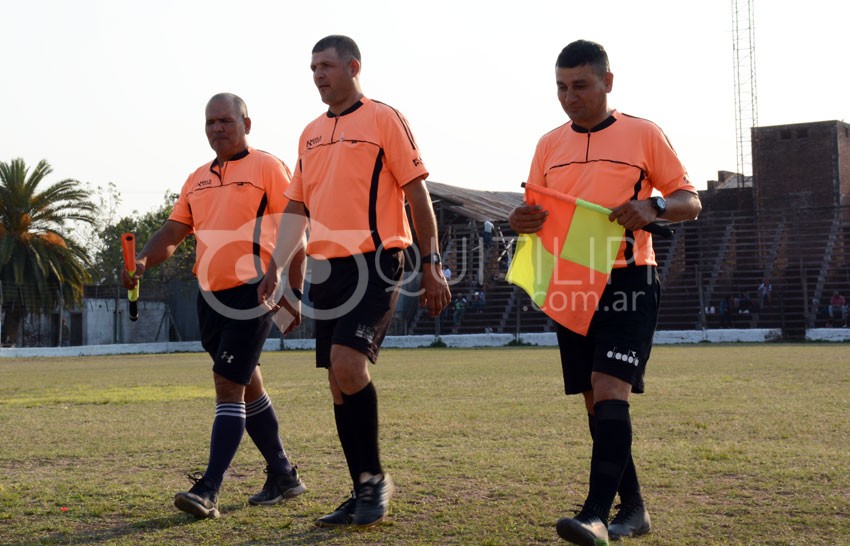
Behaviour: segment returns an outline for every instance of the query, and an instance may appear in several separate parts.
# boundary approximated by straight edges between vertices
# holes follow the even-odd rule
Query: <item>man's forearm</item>
[[[279,275],[288,267],[290,275],[296,275],[296,279],[303,285],[304,274],[303,270],[306,265],[305,257],[306,239],[305,233],[308,225],[308,221],[303,203],[290,201],[285,210],[278,228],[275,246],[272,253],[272,257],[267,274],[272,272],[271,268],[275,268],[274,274]],[[291,281],[289,286],[294,286]]]
[[[701,203],[698,195],[686,190],[678,190],[665,198],[668,206],[667,212],[661,219],[675,223],[692,220],[697,218],[702,209]]]
[[[419,249],[424,257],[439,252],[438,229],[429,194],[423,180],[409,183],[410,188],[406,187],[405,194],[411,208],[411,213],[418,240]]]
[[[302,289],[304,285],[304,281],[306,269],[306,254],[305,250],[306,246],[306,238],[302,236],[302,241],[304,244],[294,254],[287,274],[288,282],[290,288]]]
[[[168,259],[175,251],[179,245],[191,231],[191,227],[174,221],[168,220],[151,236],[137,256],[137,262],[140,262],[148,269],[157,265]]]

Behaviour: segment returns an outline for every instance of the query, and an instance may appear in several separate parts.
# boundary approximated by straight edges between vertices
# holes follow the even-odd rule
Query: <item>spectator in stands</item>
[[[769,278],[765,278],[763,282],[759,285],[758,290],[758,295],[759,307],[762,308],[766,307],[770,303],[772,292],[772,285]]]
[[[248,503],[267,505],[298,495],[306,490],[285,451],[279,433],[279,421],[263,383],[258,360],[272,325],[273,302],[260,303],[256,280],[262,277],[264,265],[270,261],[278,223],[274,216],[282,213],[286,204],[283,194],[290,183],[290,171],[279,158],[247,146],[247,137],[252,125],[244,101],[235,94],[223,93],[211,97],[206,106],[206,136],[217,158],[197,169],[186,181],[169,217],[138,253],[133,278],[122,270],[122,282],[126,288],[133,289],[146,270],[168,259],[183,240],[194,231],[198,239],[196,273],[200,287],[197,306],[203,347],[212,357],[216,404],[206,472],[190,478],[195,482],[188,492],[177,493],[174,503],[177,508],[198,517],[219,517],[218,497],[224,474],[236,453],[246,430],[266,461],[267,479],[262,491],[250,497]],[[288,277],[290,291],[299,294],[303,284],[304,249],[302,245],[294,253]],[[294,318],[287,332],[300,323],[300,304],[290,308]],[[245,281],[253,276],[254,284]]]
[[[483,224],[483,237],[484,247],[485,251],[490,249],[492,244],[493,236],[494,225],[488,218]]]
[[[486,303],[485,295],[483,290],[473,292],[469,302],[469,306],[477,313],[481,312],[484,307]]]
[[[834,291],[830,300],[828,311],[830,323],[826,326],[831,327],[840,322],[843,327],[847,327],[847,319],[848,311],[845,298],[838,290]]]
[[[750,296],[748,292],[741,290],[738,295],[737,300],[737,308],[739,314],[749,314],[752,309],[752,301]]]
[[[579,514],[559,520],[556,529],[560,537],[575,544],[608,544],[609,538],[639,536],[650,531],[650,518],[646,510],[632,456],[632,429],[629,400],[632,392],[641,393],[644,389],[644,372],[650,353],[657,321],[660,290],[651,238],[642,228],[659,218],[675,223],[695,219],[701,210],[699,195],[661,128],[642,118],[625,115],[607,105],[607,97],[615,81],[603,46],[580,39],[564,47],[556,62],[557,99],[571,121],[544,135],[537,144],[527,182],[610,207],[609,221],[616,221],[627,230],[629,243],[624,243],[586,335],[557,324],[557,334],[566,394],[583,394],[593,444],[587,497]],[[553,212],[525,202],[510,214],[510,225],[515,233],[537,233]],[[618,492],[621,500],[618,512],[609,525],[609,514]],[[618,298],[632,302],[626,310],[613,302]]]
[[[731,314],[733,303],[731,296],[727,295],[727,296],[721,299],[719,306],[720,324],[721,328],[731,328],[732,324],[731,318]]]
[[[450,267],[451,266],[445,265],[443,269],[443,274],[446,280],[446,281],[450,283],[452,276],[452,271]]]
[[[468,302],[467,298],[465,296],[461,296],[456,299],[453,305],[453,323],[454,327],[458,327],[461,324]]]

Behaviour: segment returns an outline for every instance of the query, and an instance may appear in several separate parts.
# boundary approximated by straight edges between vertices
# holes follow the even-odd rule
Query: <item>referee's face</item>
[[[313,76],[314,83],[318,89],[323,102],[329,106],[331,111],[338,114],[353,104],[360,98],[355,80],[360,64],[355,60],[347,62],[340,58],[335,48],[329,48],[312,54],[311,69]]]
[[[220,164],[247,148],[247,135],[250,130],[250,118],[244,117],[233,102],[227,98],[221,97],[210,101],[206,108],[206,121],[205,128],[210,146],[216,153]]]
[[[609,114],[607,103],[607,94],[612,90],[613,74],[609,72],[603,75],[598,74],[589,63],[572,68],[556,68],[556,78],[558,98],[565,112],[574,123],[586,129],[591,129],[606,119]]]

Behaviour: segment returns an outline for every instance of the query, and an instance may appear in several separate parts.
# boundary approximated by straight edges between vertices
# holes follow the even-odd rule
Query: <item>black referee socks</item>
[[[584,510],[596,514],[603,522],[607,520],[624,471],[631,457],[632,430],[628,402],[620,400],[606,400],[595,404],[594,408],[596,425],[593,436],[594,440],[592,453],[589,491]]]

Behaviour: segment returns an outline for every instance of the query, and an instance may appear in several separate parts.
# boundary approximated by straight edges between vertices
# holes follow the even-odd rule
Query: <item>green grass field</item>
[[[214,399],[208,356],[201,354],[153,355],[52,359],[0,359],[0,544],[129,544],[514,545],[559,544],[554,521],[573,512],[586,493],[590,446],[582,400],[564,397],[556,348],[501,348],[470,350],[447,349],[385,350],[373,373],[380,401],[382,457],[397,486],[389,523],[365,532],[316,529],[311,522],[344,500],[350,486],[335,431],[324,370],[314,369],[312,352],[267,353],[263,358],[264,377],[281,421],[285,444],[309,490],[301,497],[273,507],[251,507],[245,500],[263,484],[263,461],[247,436],[225,480],[220,500],[222,519],[197,521],[172,507],[173,494],[190,486],[184,474],[205,469]],[[647,375],[647,394],[633,397],[634,453],[654,527],[653,534],[620,543],[645,545],[782,544],[850,544],[850,348],[847,344],[678,346],[656,347]]]

